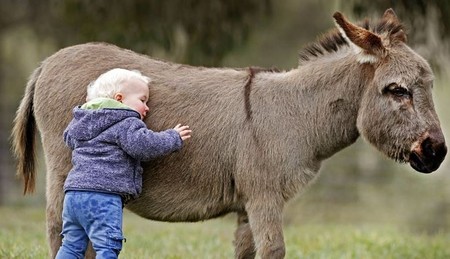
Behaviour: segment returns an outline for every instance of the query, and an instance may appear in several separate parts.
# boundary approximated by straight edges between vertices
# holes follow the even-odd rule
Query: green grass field
[[[442,233],[431,236],[418,234],[400,230],[392,226],[366,226],[313,224],[315,225],[286,225],[284,229],[287,252],[286,258],[315,258],[319,259],[336,258],[396,258],[439,259],[450,258],[450,233]],[[144,220],[129,212],[125,212],[124,229],[127,240],[121,254],[120,258],[233,258],[233,250],[232,243],[235,226],[234,216],[198,223],[163,223]],[[44,208],[28,208],[0,207],[0,258],[47,258],[47,248],[45,232]]]

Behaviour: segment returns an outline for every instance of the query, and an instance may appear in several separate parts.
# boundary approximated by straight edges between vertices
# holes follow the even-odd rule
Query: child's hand
[[[191,137],[191,134],[192,130],[189,130],[189,126],[183,126],[180,124],[179,124],[174,127],[174,128],[179,134],[181,138],[183,141]]]

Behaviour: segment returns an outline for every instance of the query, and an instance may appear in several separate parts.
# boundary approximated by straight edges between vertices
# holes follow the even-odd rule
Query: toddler
[[[147,103],[149,96],[149,87],[150,79],[139,72],[116,68],[101,75],[87,88],[87,102],[80,107],[75,107],[73,111],[73,119],[64,132],[64,141],[72,150],[72,162],[73,166],[68,175],[64,185],[65,195],[63,209],[63,228],[62,233],[63,241],[56,258],[84,258],[85,251],[90,240],[98,258],[117,258],[122,248],[122,215],[124,203],[139,196],[142,188],[142,169],[140,162],[163,156],[180,149],[184,140],[190,138],[191,134],[189,127],[179,124],[173,128],[160,132],[154,132],[148,129],[142,120],[149,110]]]

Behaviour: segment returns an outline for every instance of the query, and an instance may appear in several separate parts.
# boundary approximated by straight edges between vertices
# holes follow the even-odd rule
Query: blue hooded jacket
[[[81,107],[74,108],[73,113],[74,117],[64,132],[64,141],[72,150],[72,162],[73,166],[64,184],[64,191],[74,190],[106,192],[119,194],[123,197],[129,197],[136,198],[142,192],[142,174],[143,170],[140,164],[141,161],[147,161],[170,153],[180,149],[182,145],[182,140],[177,131],[173,129],[160,132],[154,132],[148,129],[144,122],[140,118],[139,113],[131,109],[123,108],[105,108],[101,105],[91,109],[85,109]]]

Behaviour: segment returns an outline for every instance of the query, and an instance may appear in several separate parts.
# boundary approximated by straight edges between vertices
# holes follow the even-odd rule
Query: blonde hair
[[[89,101],[93,99],[101,97],[108,98],[114,98],[114,95],[119,92],[123,83],[133,78],[143,81],[145,84],[149,84],[152,81],[149,77],[142,75],[140,71],[134,70],[130,70],[119,68],[114,68],[102,74],[94,81],[89,84],[87,88],[87,95],[86,100]]]

